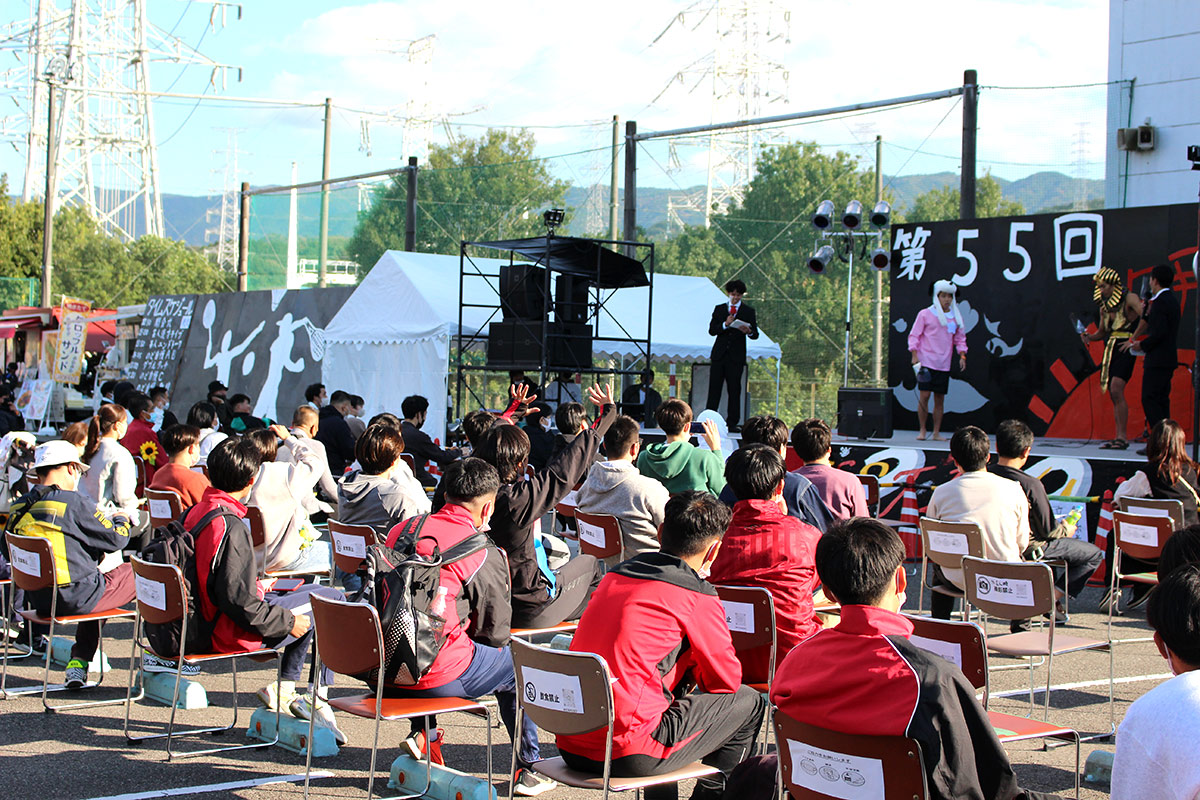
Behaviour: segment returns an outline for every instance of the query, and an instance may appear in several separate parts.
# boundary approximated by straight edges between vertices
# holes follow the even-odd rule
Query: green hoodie
[[[643,450],[636,463],[640,472],[661,482],[671,494],[692,490],[700,490],[719,495],[726,483],[724,475],[724,461],[720,452],[700,449],[689,442],[679,441],[652,444]]]

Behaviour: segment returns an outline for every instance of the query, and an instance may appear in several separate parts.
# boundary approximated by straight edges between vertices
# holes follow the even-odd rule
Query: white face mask
[[[540,423],[543,429],[548,431],[550,429],[551,425],[549,417],[540,417]]]

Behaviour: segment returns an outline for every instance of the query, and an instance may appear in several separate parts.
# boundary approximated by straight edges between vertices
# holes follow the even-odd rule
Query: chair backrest
[[[361,603],[353,603],[326,598],[317,592],[310,595],[314,621],[318,654],[323,664],[336,673],[354,675],[381,668],[383,648],[381,628],[377,611],[373,606]]]
[[[784,789],[789,796],[798,800],[822,798],[870,798],[874,800],[925,800],[928,796],[925,771],[920,746],[916,740],[900,736],[851,735],[820,728],[800,722],[777,709],[774,719]]]
[[[968,556],[962,559],[966,602],[991,616],[1012,620],[1029,618],[1040,614],[1053,612],[1055,602],[1052,571],[1048,565],[1038,562],[1011,562],[990,560]]]
[[[353,574],[359,569],[366,556],[368,547],[376,543],[374,528],[368,525],[348,524],[332,519],[328,519],[328,528],[333,548],[333,561],[335,566],[345,572]]]
[[[1116,545],[1122,552],[1134,558],[1147,561],[1156,561],[1159,557],[1166,540],[1175,533],[1172,522],[1168,517],[1121,511],[1114,511],[1113,516],[1113,533]]]
[[[1117,501],[1117,510],[1144,516],[1159,516],[1171,518],[1174,529],[1185,528],[1183,506],[1180,500],[1130,497],[1119,497]]]
[[[562,498],[560,502],[556,504],[555,509],[557,513],[565,517],[574,517],[577,507],[577,495],[578,489],[583,485],[581,481],[574,489]]]
[[[131,565],[134,576],[137,605],[138,611],[144,621],[156,624],[167,623],[186,617],[188,610],[188,599],[185,591],[182,573],[178,566],[148,562],[134,555],[131,559]]]
[[[866,504],[872,516],[877,516],[880,499],[880,487],[878,478],[872,474],[857,474],[856,476],[863,487],[866,499]]]
[[[192,472],[196,472],[203,475],[207,478],[208,476],[208,470],[206,464],[197,464],[190,468]]]
[[[530,479],[536,474],[536,470],[532,465],[527,463],[525,468],[524,475],[526,480]]]
[[[17,587],[25,591],[33,591],[53,587],[55,583],[55,554],[49,539],[38,536],[24,536],[7,532],[6,537],[12,570],[12,578]]]
[[[147,474],[145,462],[140,456],[134,454],[133,459],[135,465],[136,475],[135,496],[139,497],[144,497],[144,492],[148,482],[146,478]]]
[[[169,489],[162,489],[146,488],[145,493],[149,514],[150,526],[154,528],[165,525],[171,521],[181,518],[183,510],[181,497],[176,491]]]
[[[405,461],[410,469],[415,473],[416,469],[416,464],[414,456],[410,453],[405,452],[401,452],[399,457]]]
[[[772,596],[767,589],[760,587],[728,586],[714,586],[722,603],[734,648],[738,652],[767,646],[771,647],[767,683],[771,682],[773,678],[777,641],[775,609]]]
[[[924,552],[930,561],[944,568],[959,569],[964,556],[982,558],[984,554],[982,532],[978,524],[967,522],[948,522],[921,516],[919,522]]]
[[[511,646],[516,685],[521,708],[539,729],[555,734],[574,735],[591,732],[612,726],[612,693],[609,668],[603,658],[596,654],[552,650],[527,643],[519,639],[512,639]]]
[[[619,522],[615,516],[604,514],[594,514],[583,512],[576,509],[575,516],[580,553],[602,559],[622,555],[623,551],[622,537]]]
[[[915,628],[909,638],[911,643],[956,665],[975,688],[987,691],[988,687],[987,654],[983,631],[976,623],[936,619],[931,617],[912,615],[905,615]]]
[[[261,512],[259,508],[254,506],[247,506],[247,513],[245,518],[249,526],[253,548],[258,549],[264,547],[265,543],[265,527]]]

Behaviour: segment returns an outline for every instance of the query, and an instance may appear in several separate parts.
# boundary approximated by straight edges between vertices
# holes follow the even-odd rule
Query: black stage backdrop
[[[965,375],[953,364],[943,430],[973,423],[993,433],[998,422],[1008,418],[1025,419],[1038,435],[1085,439],[1108,439],[1114,435],[1110,401],[1099,390],[1100,342],[1084,348],[1075,329],[1076,318],[1094,331],[1098,311],[1092,299],[1092,276],[1102,265],[1115,269],[1130,288],[1138,289],[1156,263],[1170,263],[1177,271],[1174,289],[1184,308],[1179,340],[1179,362],[1191,366],[1194,319],[1192,257],[1196,250],[1196,205],[1179,205],[945,222],[900,224],[893,228],[888,372],[896,428],[915,430],[917,393],[906,337],[919,309],[930,305],[933,281],[947,278],[956,282],[969,350]],[[1172,416],[1190,430],[1191,406],[1190,369],[1177,369],[1172,388]],[[1125,392],[1130,402],[1129,436],[1138,434],[1145,423],[1140,401],[1141,359]]]

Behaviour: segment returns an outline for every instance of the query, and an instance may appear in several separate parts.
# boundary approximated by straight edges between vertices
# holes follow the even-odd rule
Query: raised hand
[[[510,384],[510,400],[522,405],[528,405],[537,399],[537,395],[528,395],[529,387],[527,383]]]
[[[589,401],[601,408],[605,405],[610,405],[615,404],[612,383],[602,385],[598,384],[588,387],[587,392]]]

